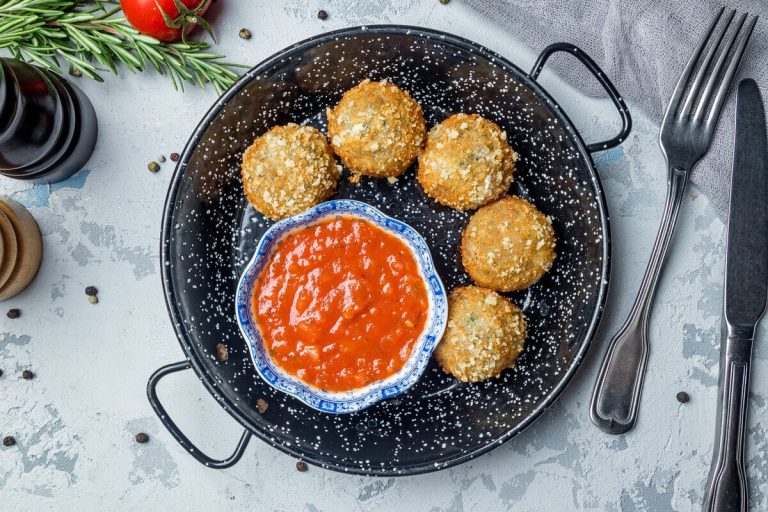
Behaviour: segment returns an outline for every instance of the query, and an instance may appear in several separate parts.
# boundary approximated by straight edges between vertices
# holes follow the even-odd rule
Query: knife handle
[[[742,336],[738,334],[729,334],[721,347],[718,408],[716,423],[716,433],[712,460],[703,509],[704,512],[747,512],[748,495],[745,464],[745,444],[750,372],[750,362],[752,347],[752,335]]]

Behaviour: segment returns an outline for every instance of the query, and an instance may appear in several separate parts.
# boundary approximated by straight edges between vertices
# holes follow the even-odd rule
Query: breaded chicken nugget
[[[523,313],[506,298],[491,290],[475,286],[455,288],[449,296],[448,324],[444,336],[435,351],[436,358],[445,372],[464,382],[477,382],[496,377],[505,369],[513,367],[523,347],[526,336],[526,322]]]
[[[450,117],[430,130],[425,148],[419,159],[418,180],[426,193],[435,200],[447,206],[463,211],[477,208],[494,200],[505,194],[513,180],[517,155],[507,142],[505,133],[494,123],[478,115],[457,114]]]
[[[423,145],[426,134],[426,125],[421,107],[408,93],[388,82],[374,82],[366,80],[345,93],[336,107],[327,111],[329,137],[336,153],[351,172],[374,177],[395,177],[403,173],[415,160]]]
[[[333,153],[324,135],[315,128],[293,124],[275,127],[256,139],[244,153],[241,168],[244,191],[248,199],[255,209],[272,219],[280,219],[299,213],[331,196],[335,189],[341,173],[341,166],[336,163]]]
[[[551,268],[556,257],[555,247],[556,241],[550,218],[541,213],[537,208],[524,199],[513,196],[506,196],[498,201],[482,208],[472,215],[462,236],[462,261],[466,271],[478,285],[500,291],[512,291],[524,289],[535,283]]]

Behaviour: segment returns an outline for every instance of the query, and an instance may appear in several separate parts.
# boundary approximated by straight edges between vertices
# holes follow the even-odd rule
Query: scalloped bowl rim
[[[425,371],[431,355],[442,337],[447,324],[447,297],[445,288],[435,268],[428,245],[421,235],[412,227],[385,214],[376,208],[363,202],[352,200],[340,199],[323,202],[303,212],[276,222],[262,236],[252,257],[246,266],[238,282],[235,300],[236,317],[240,331],[247,342],[252,361],[261,378],[274,388],[298,399],[314,409],[328,413],[352,413],[368,407],[379,401],[400,395],[414,385]],[[279,367],[267,353],[252,313],[251,300],[253,288],[273,249],[280,240],[289,233],[325,218],[336,216],[353,216],[369,221],[404,242],[416,260],[419,272],[425,284],[429,303],[427,322],[403,368],[394,375],[361,388],[345,392],[330,392],[317,389],[289,374]]]

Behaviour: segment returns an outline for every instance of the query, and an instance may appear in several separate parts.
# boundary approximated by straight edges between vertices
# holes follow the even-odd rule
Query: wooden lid
[[[9,277],[0,287],[0,301],[6,300],[20,293],[34,278],[39,268],[42,259],[43,249],[42,238],[37,223],[30,213],[19,203],[5,196],[0,196],[0,210],[9,222],[15,235],[17,248],[15,262]],[[0,268],[4,268],[5,261]]]
[[[10,221],[4,213],[0,210],[0,245],[2,245],[2,253],[0,256],[0,290],[10,277],[16,263],[17,257],[17,241],[15,232],[13,226]]]

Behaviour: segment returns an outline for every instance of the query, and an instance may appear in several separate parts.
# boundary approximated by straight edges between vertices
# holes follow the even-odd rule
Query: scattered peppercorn
[[[149,436],[145,433],[141,432],[143,433],[138,433],[135,435],[135,439],[137,443],[143,444],[148,442],[149,440]]]
[[[218,359],[222,362],[226,362],[228,359],[228,350],[227,346],[219,342],[216,346],[216,352]]]
[[[148,170],[153,173],[159,172],[160,168],[160,167],[158,163],[154,161],[151,161],[147,166]]]
[[[0,378],[3,374],[3,370],[0,369]]]
[[[18,308],[14,308],[9,310],[8,309],[7,316],[9,319],[15,319],[20,317],[21,316],[21,312]]]
[[[92,295],[88,296],[88,302],[91,304],[96,304],[99,302],[97,296],[95,295]]]
[[[444,5],[448,4],[450,0],[439,0],[440,3]]]
[[[3,445],[7,447],[8,447],[12,446],[16,444],[15,438],[11,436],[5,436],[3,439]]]
[[[296,467],[297,471],[301,472],[305,472],[308,470],[308,466],[307,465],[304,461],[299,461],[296,463]]]
[[[82,76],[82,72],[78,69],[77,68],[73,68],[70,72],[70,75],[75,77],[79,77]]]
[[[239,32],[239,37],[246,40],[251,39],[252,35],[250,31],[246,28],[242,28]]]
[[[30,380],[34,378],[35,374],[30,370],[24,370],[22,373],[22,378],[26,380]]]
[[[170,154],[170,158],[173,162],[177,162],[178,161],[180,157],[179,153],[174,152]]]
[[[159,155],[157,159],[158,162],[162,163],[166,161],[166,157],[163,155]]]
[[[320,20],[326,20],[328,17],[328,13],[324,10],[319,10],[317,16]]]
[[[690,397],[687,392],[682,391],[677,393],[676,397],[679,403],[686,403],[690,401]]]
[[[87,286],[85,289],[85,294],[89,296],[96,296],[98,292],[97,288],[93,286]]]
[[[260,414],[264,414],[267,410],[268,408],[268,404],[264,399],[260,398],[256,400],[257,409]]]

